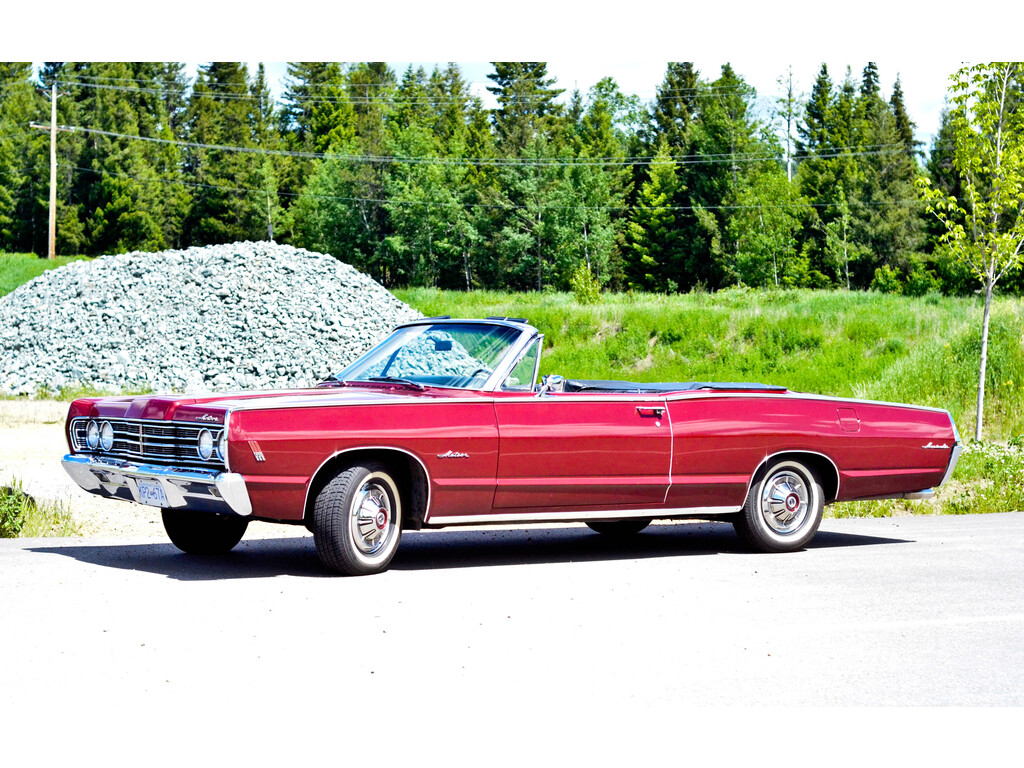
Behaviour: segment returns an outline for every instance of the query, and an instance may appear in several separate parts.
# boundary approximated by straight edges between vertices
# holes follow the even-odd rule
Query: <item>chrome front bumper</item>
[[[177,469],[110,459],[104,460],[88,456],[69,454],[62,459],[63,467],[75,482],[85,490],[106,497],[143,503],[137,484],[139,479],[159,482],[170,508],[183,508],[246,516],[251,514],[252,506],[243,477],[235,473]]]

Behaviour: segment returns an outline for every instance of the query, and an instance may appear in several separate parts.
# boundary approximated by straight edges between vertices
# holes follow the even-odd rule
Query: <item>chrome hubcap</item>
[[[785,535],[793,533],[799,529],[807,516],[810,498],[807,486],[799,476],[789,471],[783,471],[772,476],[763,483],[761,498],[761,512],[764,520],[774,532]]]
[[[353,541],[360,551],[368,555],[374,555],[382,549],[388,541],[393,514],[391,498],[384,486],[372,480],[364,484],[357,493],[352,506],[352,513],[350,517],[350,528]]]

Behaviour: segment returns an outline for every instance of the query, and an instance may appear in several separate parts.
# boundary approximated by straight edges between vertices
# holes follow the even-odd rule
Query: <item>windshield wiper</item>
[[[394,384],[399,384],[409,386],[421,391],[425,389],[425,388],[422,384],[403,378],[391,376],[376,376],[374,377],[367,377],[366,381],[380,382]]]

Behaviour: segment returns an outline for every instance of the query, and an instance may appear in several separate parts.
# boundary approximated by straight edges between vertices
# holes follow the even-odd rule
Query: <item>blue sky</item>
[[[650,100],[669,60],[693,60],[705,77],[714,78],[723,62],[729,61],[767,103],[779,93],[776,80],[791,63],[799,90],[808,93],[822,61],[827,61],[834,80],[841,80],[849,64],[857,80],[866,61],[877,61],[883,93],[887,98],[898,73],[902,80],[908,111],[917,126],[918,139],[928,143],[938,127],[949,77],[964,62],[1021,59],[1019,28],[1001,0],[972,0],[970,14],[955,0],[933,0],[926,5],[885,0],[859,0],[855,7],[822,5],[819,0],[791,0],[776,4],[755,0],[732,0],[727,4],[659,0],[631,3],[582,5],[548,0],[520,0],[515,4],[483,4],[476,0],[390,0],[386,3],[256,2],[245,7],[211,0],[175,0],[172,10],[131,0],[51,0],[47,13],[59,23],[40,23],[36,7],[19,3],[4,11],[4,57],[13,60],[173,60],[195,62],[215,60],[265,61],[272,76],[284,76],[284,60],[389,61],[400,75],[407,61],[457,61],[483,97],[489,60],[543,60],[567,92],[577,85],[583,92],[603,76],[612,76],[624,91]]]

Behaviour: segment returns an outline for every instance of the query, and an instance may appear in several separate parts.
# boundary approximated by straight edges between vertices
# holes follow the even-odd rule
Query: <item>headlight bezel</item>
[[[197,451],[199,458],[203,461],[208,461],[213,458],[215,447],[215,443],[212,432],[208,429],[204,428],[199,433],[197,437]]]
[[[86,426],[85,442],[87,448],[91,451],[98,451],[100,440],[100,427],[98,422],[94,419],[90,419]]]
[[[104,452],[108,452],[112,450],[114,445],[114,433],[112,425],[109,421],[103,421],[99,426],[99,440],[98,445],[100,450]]]

